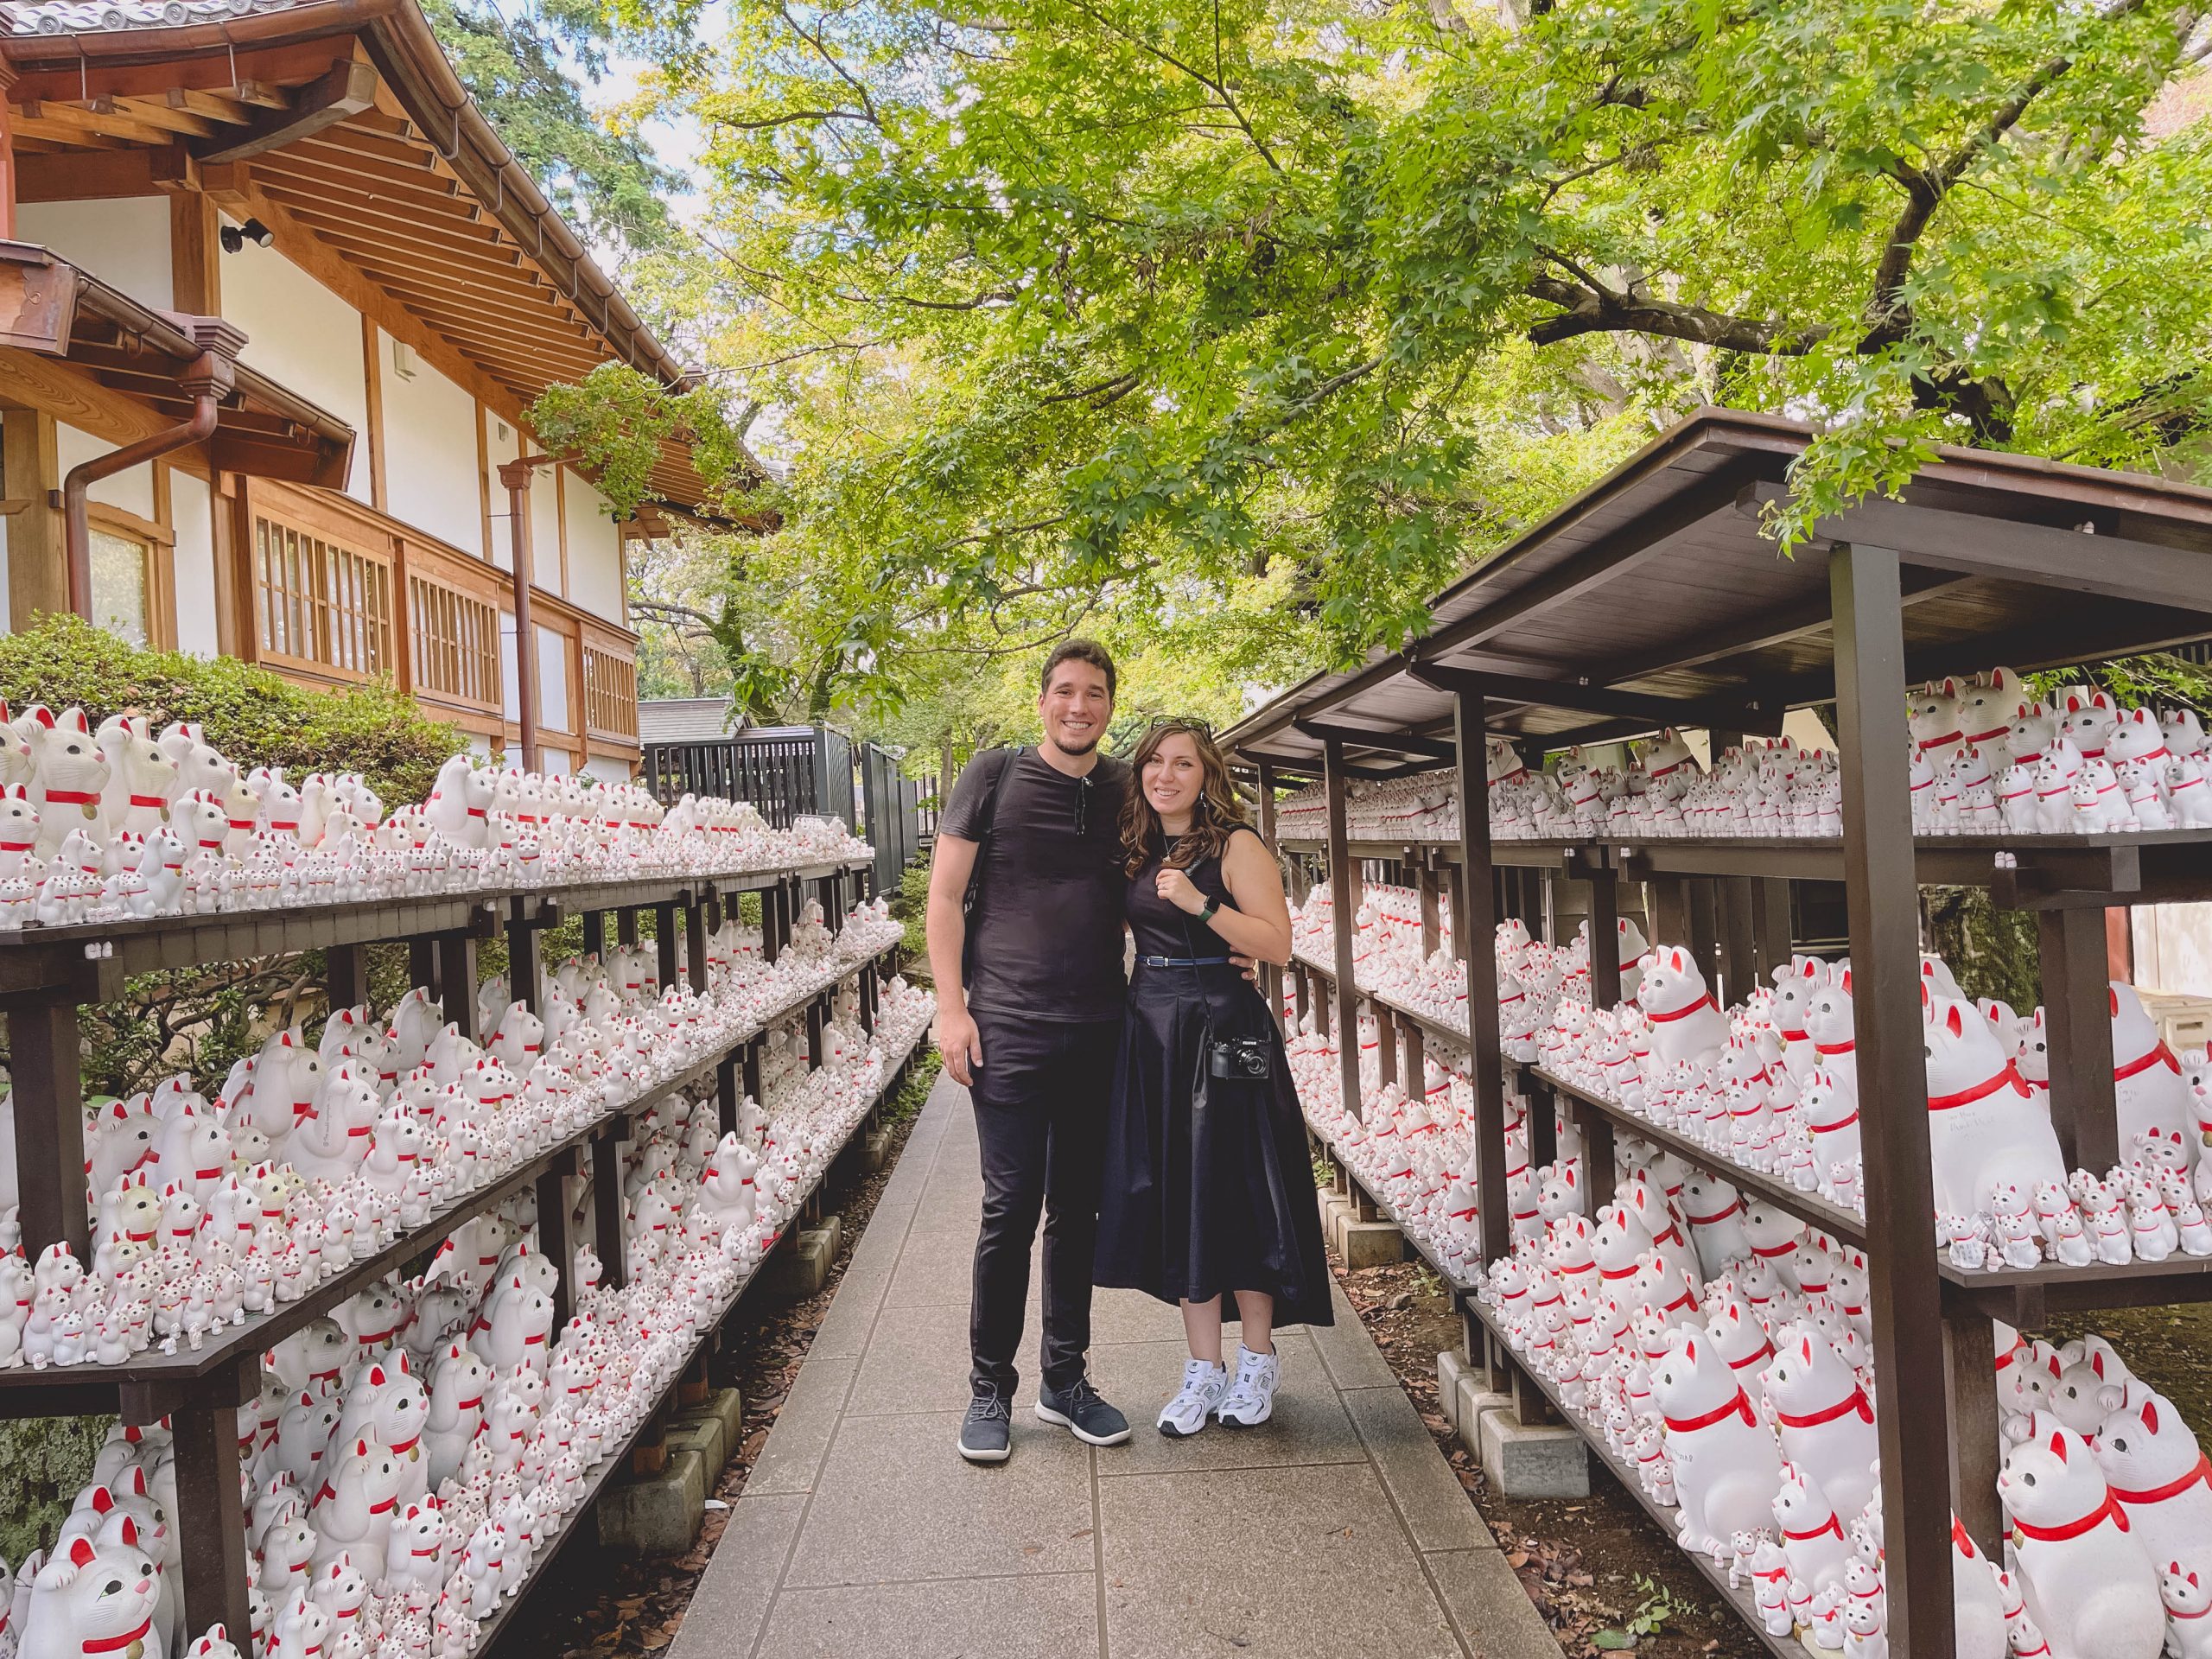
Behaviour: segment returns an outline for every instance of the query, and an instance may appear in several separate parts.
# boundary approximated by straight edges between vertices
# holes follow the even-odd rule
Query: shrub
[[[270,671],[226,658],[200,658],[182,652],[143,651],[72,615],[42,615],[29,629],[0,637],[0,691],[15,714],[38,702],[56,709],[80,705],[94,726],[117,712],[145,714],[156,734],[173,720],[198,721],[210,743],[243,766],[283,766],[295,779],[315,771],[359,771],[391,806],[425,798],[442,762],[463,745],[456,728],[426,717],[411,700],[383,682],[342,692],[312,691],[292,685]]]

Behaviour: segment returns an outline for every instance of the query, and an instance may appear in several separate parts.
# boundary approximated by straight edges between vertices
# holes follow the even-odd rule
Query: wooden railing
[[[587,731],[591,734],[613,736],[632,743],[638,737],[637,673],[634,658],[619,655],[588,639],[582,648],[582,672]]]
[[[388,531],[328,504],[336,499],[256,480],[249,485],[247,505],[248,542],[261,658],[274,664],[350,683],[396,673],[394,547]]]
[[[502,630],[511,626],[511,582],[499,569],[342,496],[258,479],[245,480],[238,521],[254,603],[253,648],[256,658],[297,679],[316,683],[356,683],[384,677],[422,702],[429,713],[501,743],[514,729],[505,715]],[[565,638],[565,696],[549,687],[548,707],[567,706],[571,732],[546,728],[545,738],[582,766],[588,748],[634,749],[638,742],[636,636],[540,589],[534,607],[537,625]]]

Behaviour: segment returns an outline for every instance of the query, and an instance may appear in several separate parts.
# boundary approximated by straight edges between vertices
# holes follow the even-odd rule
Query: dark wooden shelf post
[[[574,1252],[569,1235],[566,1178],[575,1171],[575,1160],[572,1149],[557,1155],[537,1178],[535,1190],[539,1247],[560,1271],[553,1294],[555,1337],[567,1325],[573,1310]]]
[[[518,898],[510,901],[506,933],[509,954],[508,983],[510,997],[523,1002],[534,1014],[543,1014],[544,1007],[544,980],[540,933],[528,900]]]
[[[476,1003],[477,969],[477,941],[469,933],[454,932],[437,937],[438,992],[447,1022],[459,1026],[461,1035],[474,1040],[479,1038]]]
[[[1276,842],[1276,810],[1274,768],[1263,761],[1258,765],[1256,797],[1257,828],[1263,841],[1271,850]],[[1272,1017],[1280,1022],[1283,1004],[1281,969],[1272,963],[1262,963],[1259,973],[1259,988]]]
[[[685,938],[686,968],[690,986],[694,992],[702,995],[709,990],[708,931],[703,903],[696,896],[683,906],[683,927]]]
[[[597,910],[585,912],[582,918],[582,949],[585,956],[603,958],[605,954],[605,912]]]
[[[2070,906],[2037,911],[2039,959],[2046,1019],[2052,1121],[2069,1166],[2105,1171],[2120,1160],[2107,942],[2103,910]]]
[[[1346,777],[1342,741],[1330,739],[1325,746],[1324,784],[1326,804],[1328,875],[1333,916],[1332,939],[1335,971],[1333,1022],[1340,1052],[1340,1085],[1344,1111],[1357,1121],[1363,1116],[1357,1012],[1358,998],[1354,975],[1356,915],[1361,900],[1358,865],[1350,855],[1347,826]]]
[[[367,986],[362,945],[356,944],[333,945],[325,950],[327,1006],[332,1010],[353,1007],[366,1001]]]
[[[1510,1215],[1506,1190],[1503,1058],[1498,1027],[1498,990],[1494,940],[1497,925],[1490,830],[1484,696],[1479,690],[1462,689],[1454,693],[1454,741],[1460,808],[1460,884],[1454,896],[1453,928],[1465,962],[1471,1079],[1475,1100],[1478,1198],[1482,1258],[1486,1262],[1498,1262],[1510,1254]]]
[[[34,1264],[50,1244],[65,1241],[88,1273],[92,1266],[89,1219],[84,1197],[86,1185],[79,1008],[73,993],[12,999],[6,1006],[23,1255]]]
[[[623,1188],[621,1143],[629,1137],[629,1122],[626,1117],[618,1119],[592,1141],[594,1210],[595,1250],[603,1266],[603,1283],[617,1289],[626,1283],[626,1207]]]
[[[236,1407],[258,1395],[259,1359],[254,1356],[209,1377],[187,1407],[171,1414],[185,1629],[196,1633],[219,1621],[233,1637],[250,1629],[246,1519],[242,1503]]]
[[[1891,1643],[1900,1654],[1927,1659],[1953,1651],[1950,1433],[1943,1401],[1945,1344],[1932,1219],[1934,1207],[1920,998],[1919,913],[1910,801],[1900,559],[1888,549],[1838,544],[1830,557],[1846,870],[1862,1131],[1866,1170],[1866,1233],[1883,1246],[1869,1254],[1874,1350],[1883,1357],[1877,1385]]]
[[[677,906],[673,901],[654,906],[658,982],[664,989],[672,987],[677,983],[678,973]]]

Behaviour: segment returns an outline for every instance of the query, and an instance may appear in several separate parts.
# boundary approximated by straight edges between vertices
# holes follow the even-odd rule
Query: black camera
[[[1264,1038],[1219,1039],[1211,1045],[1208,1058],[1209,1076],[1214,1079],[1249,1081],[1264,1080],[1272,1076],[1271,1047]]]

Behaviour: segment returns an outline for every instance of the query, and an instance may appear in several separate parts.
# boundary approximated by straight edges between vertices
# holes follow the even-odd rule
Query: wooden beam
[[[159,144],[168,143],[171,134],[162,127],[129,114],[67,102],[29,102],[20,105],[20,118],[47,130],[69,130],[124,142]]]
[[[202,193],[179,191],[170,194],[169,205],[173,306],[178,311],[200,316],[221,315],[219,214],[214,202]]]
[[[1902,558],[1919,566],[2101,594],[2137,603],[2179,607],[2212,614],[2212,551],[2168,546],[2132,538],[1874,497],[1818,522],[1815,536],[1841,542],[1866,542],[1894,549]],[[1786,486],[1754,483],[1740,492],[1740,510],[1757,514],[1769,503],[1788,500]]]
[[[212,137],[222,129],[218,122],[163,100],[127,96],[120,97],[110,95],[93,99],[91,106],[96,113],[118,115],[161,130],[196,137]]]
[[[162,101],[170,110],[188,112],[213,121],[233,124],[245,124],[254,119],[245,99],[216,92],[171,86],[162,94]],[[283,100],[277,99],[277,106],[281,108]]]
[[[20,631],[40,612],[67,612],[69,608],[62,514],[51,503],[61,486],[56,420],[43,409],[10,408],[0,417],[0,459],[10,489],[30,503],[7,521],[8,575],[11,625]]]
[[[1654,726],[1721,727],[1778,736],[1785,710],[1779,699],[1745,698],[1675,699],[1611,689],[1603,685],[1500,674],[1418,660],[1408,670],[1414,678],[1439,690],[1452,691],[1480,682],[1486,697],[1505,703],[1549,708],[1650,722]]]
[[[1375,730],[1352,726],[1300,719],[1294,721],[1294,728],[1305,736],[1318,741],[1335,741],[1349,747],[1364,747],[1395,754],[1421,757],[1449,762],[1456,753],[1452,743],[1408,734]]]
[[[300,90],[287,110],[269,111],[239,133],[213,140],[197,152],[203,162],[219,162],[245,161],[328,127],[372,105],[378,78],[372,66],[348,59],[332,63],[325,73]]]
[[[215,608],[219,652],[250,663],[257,658],[257,639],[251,577],[248,567],[250,538],[239,534],[239,492],[236,474],[219,474],[210,492],[210,523],[214,559]]]
[[[130,147],[128,139],[97,132],[37,117],[17,113],[11,116],[11,130],[20,137],[42,140],[60,145],[94,151],[118,151]]]
[[[493,226],[493,223],[474,200],[438,188],[436,180],[425,175],[418,180],[387,178],[289,149],[270,156],[257,165],[257,171],[265,182],[279,178],[294,181],[298,188],[334,202],[358,199],[407,219],[423,214],[435,219],[459,219],[473,225]]]
[[[196,183],[196,162],[181,146],[165,146],[99,150],[74,149],[60,153],[24,155],[18,157],[18,200],[25,203],[150,196]]]
[[[365,315],[361,317],[362,348],[365,374],[366,430],[372,504],[378,512],[387,512],[386,450],[382,376],[382,334],[374,320]]]

